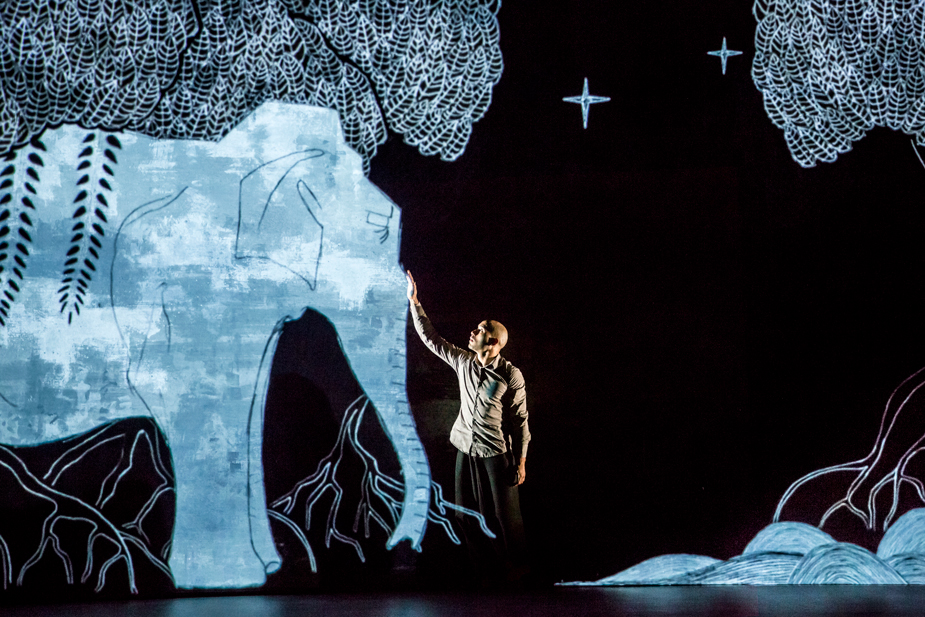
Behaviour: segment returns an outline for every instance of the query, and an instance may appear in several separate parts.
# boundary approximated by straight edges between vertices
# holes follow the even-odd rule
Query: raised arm
[[[468,356],[468,352],[448,342],[437,333],[424,311],[418,299],[417,288],[410,271],[406,271],[407,287],[407,295],[409,302],[415,330],[424,344],[435,354],[456,370],[459,360]]]
[[[419,306],[419,303],[417,295],[417,289],[416,284],[410,272],[410,270],[406,270],[407,290],[407,295],[409,302],[411,306]]]

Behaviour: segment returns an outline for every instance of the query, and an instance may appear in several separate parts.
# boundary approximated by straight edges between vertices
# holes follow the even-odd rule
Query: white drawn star
[[[573,97],[564,97],[562,101],[579,104],[582,106],[583,128],[587,130],[588,116],[590,104],[606,102],[611,101],[610,97],[594,96],[589,94],[588,83],[588,79],[585,77],[582,95]]]
[[[706,52],[710,55],[718,56],[721,60],[722,66],[722,73],[724,76],[726,72],[727,58],[734,56],[740,55],[744,52],[727,49],[727,44],[725,36],[723,39],[722,48],[719,50]]]

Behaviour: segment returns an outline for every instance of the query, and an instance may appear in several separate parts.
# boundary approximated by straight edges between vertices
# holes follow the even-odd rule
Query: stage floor
[[[367,617],[433,617],[445,615],[483,617],[577,616],[600,617],[673,615],[689,617],[722,615],[753,617],[781,616],[794,617],[869,615],[925,615],[925,587],[807,586],[753,587],[721,587],[557,588],[531,592],[360,594],[333,594],[273,596],[219,596],[81,604],[10,606],[1,609],[4,617],[33,616],[104,617],[130,615],[134,617]]]

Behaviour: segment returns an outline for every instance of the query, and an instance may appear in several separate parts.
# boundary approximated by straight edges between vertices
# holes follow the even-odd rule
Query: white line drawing
[[[400,517],[402,506],[402,486],[399,481],[382,472],[376,459],[359,441],[359,428],[369,404],[368,398],[363,394],[349,406],[343,418],[336,442],[331,451],[319,462],[315,471],[299,482],[287,493],[272,502],[268,510],[271,517],[282,522],[296,533],[310,560],[312,571],[317,571],[314,554],[298,520],[304,520],[304,532],[311,530],[314,508],[328,492],[333,499],[325,517],[323,512],[313,518],[324,518],[324,543],[329,549],[332,539],[354,548],[360,562],[366,561],[359,541],[337,528],[345,489],[338,479],[338,471],[346,454],[351,453],[362,461],[363,471],[360,482],[360,498],[353,516],[352,534],[360,533],[368,540],[373,522],[390,535]],[[433,503],[427,514],[429,522],[440,525],[453,543],[459,545],[460,541],[447,515],[448,510],[475,517],[485,535],[495,538],[480,513],[444,500],[440,486],[434,482],[432,486]]]
[[[406,540],[419,551],[431,504],[431,472],[406,398],[404,357],[407,308],[399,251],[400,209],[364,177],[361,158],[346,145],[336,111],[267,102],[218,142],[157,140],[127,133],[120,135],[118,182],[106,196],[113,241],[100,247],[95,274],[85,290],[79,316],[70,325],[57,304],[62,267],[45,252],[35,252],[29,262],[30,279],[0,331],[0,389],[5,423],[0,424],[0,443],[31,445],[79,433],[116,418],[143,415],[156,419],[171,449],[176,480],[176,517],[168,565],[179,588],[223,588],[261,585],[281,564],[270,530],[263,483],[263,413],[271,363],[282,326],[311,306],[331,321],[356,379],[370,400],[401,465],[402,504],[387,547]],[[55,232],[48,240],[67,245],[73,233],[54,222],[73,213],[73,182],[37,184],[35,223]],[[43,174],[71,177],[86,130],[65,126],[42,136],[47,149]],[[73,403],[61,391],[85,393]],[[22,379],[29,374],[59,376],[54,379]]]
[[[463,154],[474,123],[484,116],[503,70],[495,0],[436,3],[425,0],[360,2],[237,0],[217,3],[157,2],[152,3],[12,0],[0,5],[0,152],[17,164],[0,175],[0,262],[0,354],[0,406],[11,419],[0,430],[0,442],[35,444],[78,433],[110,420],[142,413],[156,419],[177,457],[177,519],[168,559],[180,587],[235,587],[260,585],[280,564],[269,533],[260,459],[262,416],[270,365],[281,326],[308,304],[319,305],[337,326],[345,352],[396,450],[402,469],[402,502],[388,547],[406,539],[419,551],[430,514],[431,474],[404,393],[404,356],[403,271],[397,267],[400,211],[377,189],[359,179],[390,131],[423,153],[451,161]],[[76,179],[76,203],[67,211],[53,181],[39,184],[39,172]],[[244,305],[221,306],[209,284],[252,301],[250,312],[211,328]],[[53,290],[43,242],[67,250]],[[34,239],[33,223],[50,230],[63,221],[75,226],[64,236]],[[302,148],[300,128],[311,134],[319,126],[329,139],[319,148]],[[186,173],[219,171],[212,195]],[[30,352],[34,370],[55,379],[31,381],[18,378]],[[60,393],[65,383],[88,397],[67,408]],[[71,329],[67,330],[44,309],[54,295]],[[249,148],[226,145],[256,125],[265,135],[245,137]],[[381,326],[374,336],[356,334],[372,314]],[[187,169],[177,169],[167,153],[175,148],[186,156]],[[162,280],[151,280],[143,271],[157,260]],[[217,203],[238,205],[238,214],[208,209]],[[198,430],[213,431],[206,444],[191,443]],[[211,329],[215,343],[190,344]],[[210,256],[200,264],[188,260],[205,250]],[[145,254],[160,241],[175,247]],[[118,150],[120,188],[112,172]],[[321,173],[320,184],[302,179]],[[190,422],[192,407],[202,414]]]
[[[564,102],[576,103],[581,105],[582,114],[583,128],[587,129],[589,109],[591,104],[607,102],[611,100],[609,97],[589,95],[588,80],[585,76],[582,94],[580,96],[566,97],[562,98]]]
[[[810,472],[791,484],[778,502],[770,525],[760,532],[748,545],[742,555],[726,561],[703,556],[663,555],[647,560],[613,576],[593,582],[576,584],[599,585],[666,584],[925,584],[925,507],[909,508],[909,499],[900,506],[900,493],[925,506],[925,476],[920,455],[925,449],[925,430],[919,413],[925,398],[925,367],[908,377],[894,389],[887,401],[873,447],[866,457]],[[858,518],[867,529],[885,532],[875,554],[857,545],[837,541],[822,529],[830,518],[842,510]],[[817,526],[785,520],[787,506],[796,501],[819,510]],[[837,480],[840,486],[848,485],[847,491],[832,502],[827,501],[832,491],[818,483]],[[878,501],[886,503],[886,512],[878,511]]]
[[[757,0],[752,10],[757,22],[752,78],[764,97],[764,106],[770,120],[782,130],[794,161],[804,167],[813,167],[818,161],[833,162],[875,126],[884,126],[911,135],[919,145],[925,145],[925,79],[922,72],[921,50],[923,44],[922,25],[925,21],[925,9],[920,2],[851,0],[847,1]]]
[[[34,550],[24,554],[23,537],[28,541],[34,534],[29,522],[12,532],[17,536],[13,542],[6,527],[7,539],[0,537],[0,554],[3,564],[4,588],[13,582],[17,586],[57,588],[55,581],[43,580],[37,583],[30,572],[39,562],[48,561],[49,547],[62,569],[66,585],[90,584],[97,593],[107,586],[107,574],[111,566],[121,562],[125,567],[127,590],[138,593],[135,559],[143,557],[160,571],[169,582],[173,581],[166,560],[170,542],[158,547],[144,530],[145,520],[161,502],[173,494],[173,479],[169,466],[169,455],[163,447],[163,441],[151,419],[133,419],[141,422],[143,428],[126,430],[125,422],[114,422],[71,440],[73,444],[53,461],[40,478],[12,448],[0,445],[0,466],[7,481],[12,474],[22,494],[48,503],[47,516],[33,524],[39,529]],[[138,482],[118,493],[121,485],[140,463],[159,483],[148,486],[149,495],[137,495]],[[132,520],[115,522],[106,515],[108,504],[118,502],[116,513],[126,507],[128,498],[135,502],[137,509]],[[105,469],[95,469],[95,474],[87,473],[96,463],[85,462],[86,458],[97,454],[104,448],[112,461],[114,451],[119,453],[107,475],[101,476]],[[87,501],[74,495],[93,493],[79,484],[100,480],[96,501]],[[74,539],[75,527],[67,522],[84,523],[80,528],[86,535],[82,551],[79,545],[80,531]]]
[[[720,50],[710,51],[706,53],[709,55],[716,56],[721,59],[722,74],[726,75],[727,62],[728,58],[740,55],[744,52],[727,49],[727,39],[723,36],[722,46]]]
[[[900,490],[906,486],[925,505],[925,486],[922,479],[909,471],[910,465],[918,454],[925,450],[925,429],[916,426],[916,412],[906,408],[913,408],[925,383],[925,367],[906,379],[893,391],[886,404],[874,446],[868,455],[860,459],[814,471],[793,482],[781,498],[774,513],[774,522],[780,520],[786,504],[796,495],[797,491],[812,481],[833,474],[855,475],[845,495],[833,503],[823,513],[818,523],[820,529],[836,511],[844,509],[858,517],[868,529],[887,530],[899,512]],[[884,489],[889,493],[889,509],[878,526],[877,498]]]
[[[830,536],[809,524],[788,522],[768,525],[753,538],[741,555],[725,560],[700,555],[680,554],[667,554],[648,559],[619,573],[596,581],[560,583],[569,586],[684,585],[853,585],[888,585],[925,584],[925,554],[923,550],[922,533],[925,528],[925,509],[915,509],[904,515],[883,539],[875,554],[857,545],[836,541]]]
[[[910,142],[912,146],[918,161],[919,161],[921,165],[925,168],[925,161],[920,154],[917,146],[914,140],[910,140]]]
[[[91,2],[68,0],[47,5],[33,0],[9,0],[0,6],[0,38],[4,60],[0,67],[0,153],[23,146],[48,128],[65,123],[109,131],[127,130],[165,139],[219,140],[263,102],[276,101],[325,107],[337,110],[348,142],[362,157],[365,170],[390,130],[423,153],[454,161],[463,153],[474,123],[484,116],[503,69],[496,15],[501,3],[494,0],[434,3],[428,0],[356,2],[248,0],[213,2]]]

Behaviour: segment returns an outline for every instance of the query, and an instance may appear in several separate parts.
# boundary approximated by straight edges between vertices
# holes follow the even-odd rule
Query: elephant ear
[[[266,260],[288,270],[305,281],[314,291],[322,249],[324,230],[321,206],[312,187],[323,186],[326,165],[323,157],[329,153],[319,149],[309,149],[289,154],[262,165],[250,172],[240,181],[235,255],[237,259],[254,258]]]

